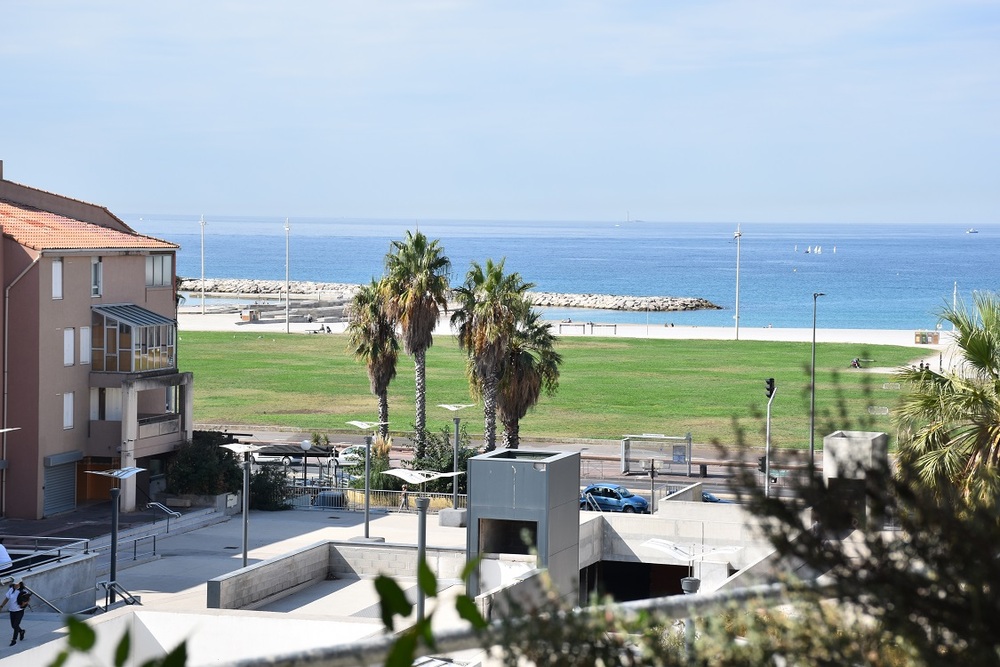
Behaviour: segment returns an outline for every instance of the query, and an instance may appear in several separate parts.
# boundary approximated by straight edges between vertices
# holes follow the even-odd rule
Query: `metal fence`
[[[342,509],[352,511],[362,511],[365,503],[365,489],[317,485],[304,485],[298,484],[285,486],[285,500],[293,509],[316,510]],[[452,494],[424,492],[412,490],[407,492],[405,502],[401,491],[374,489],[369,491],[369,507],[386,511],[415,512],[415,499],[421,497],[430,498],[429,512],[452,508]],[[466,495],[461,494],[457,496],[458,508],[466,508]]]

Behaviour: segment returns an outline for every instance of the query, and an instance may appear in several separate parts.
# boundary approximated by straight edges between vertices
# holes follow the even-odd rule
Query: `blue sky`
[[[835,222],[1000,222],[1000,3],[986,0],[784,1],[519,1],[465,2],[449,0],[179,1],[174,2],[5,0],[0,17],[0,54],[4,95],[0,108],[0,156],[8,179],[105,205],[117,212],[429,219],[605,220]]]

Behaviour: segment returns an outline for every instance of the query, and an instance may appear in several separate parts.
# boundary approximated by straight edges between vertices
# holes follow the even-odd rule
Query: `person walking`
[[[408,494],[408,486],[404,484],[401,491],[401,499],[399,507],[399,510],[404,510],[408,511],[409,507]]]
[[[21,627],[21,623],[24,613],[25,607],[28,607],[28,599],[30,595],[24,587],[23,582],[19,579],[15,579],[11,584],[3,599],[0,603],[0,612],[6,605],[9,611],[10,621],[13,632],[12,639],[9,646],[14,646],[19,639],[23,641],[25,636],[25,630]]]

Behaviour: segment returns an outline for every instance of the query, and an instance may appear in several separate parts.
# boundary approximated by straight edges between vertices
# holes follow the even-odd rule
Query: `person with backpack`
[[[25,630],[21,628],[21,621],[23,617],[25,608],[30,608],[30,600],[31,594],[20,579],[15,579],[11,584],[0,605],[0,611],[7,605],[10,616],[10,623],[13,630],[13,635],[9,646],[14,646],[19,638],[23,642],[25,635]]]

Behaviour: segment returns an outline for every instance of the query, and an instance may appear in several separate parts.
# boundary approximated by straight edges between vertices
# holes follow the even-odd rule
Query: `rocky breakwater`
[[[572,294],[541,292],[532,292],[531,296],[535,305],[542,307],[575,308],[642,312],[647,310],[653,312],[705,310],[718,310],[722,307],[701,298],[691,297],[643,296],[626,296],[595,294]],[[206,278],[204,288],[205,293],[216,295],[237,295],[245,297],[279,295],[284,294],[286,282],[278,280],[228,279],[212,279]],[[354,284],[289,281],[289,290],[293,297],[312,298],[336,302],[345,302],[351,299],[359,286]],[[178,278],[178,289],[183,292],[198,293],[202,290],[200,278]]]
[[[578,308],[625,311],[647,311],[656,312],[706,310],[721,310],[721,307],[704,299],[695,297],[633,296],[625,296],[594,294],[570,294],[539,292],[532,292],[531,296],[534,304],[543,307]]]

